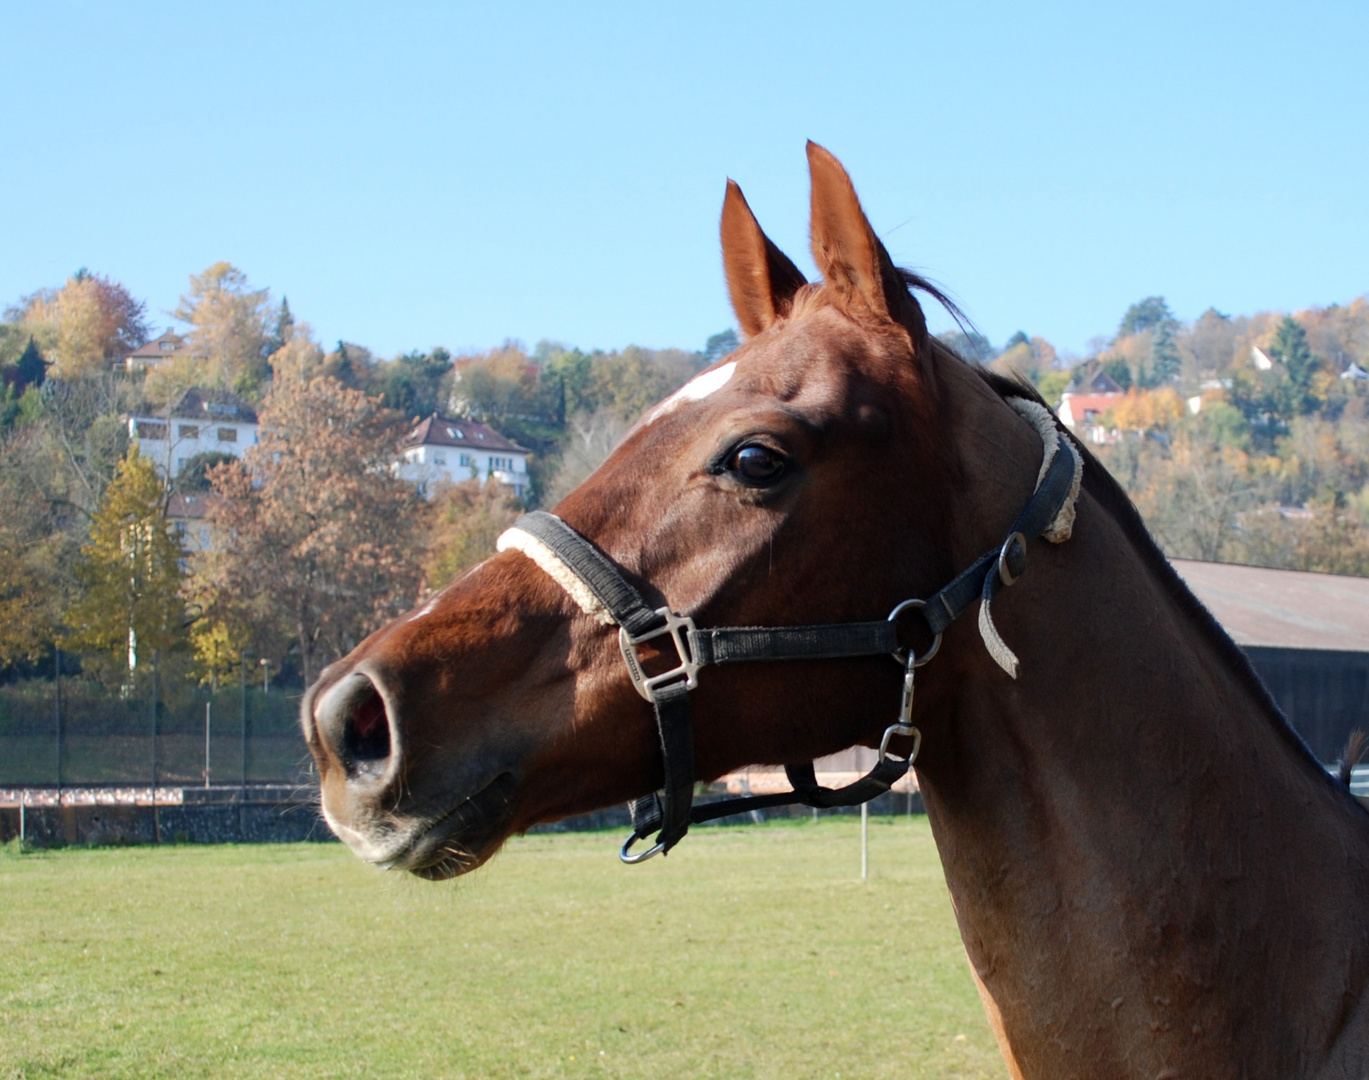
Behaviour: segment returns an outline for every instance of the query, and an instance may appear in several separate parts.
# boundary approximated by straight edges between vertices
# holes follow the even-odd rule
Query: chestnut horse
[[[1369,1074],[1369,821],[1292,732],[1238,650],[1172,572],[1116,483],[1085,452],[1072,535],[1057,544],[1026,536],[1026,572],[992,605],[997,631],[968,617],[949,624],[937,656],[919,670],[912,720],[923,736],[916,769],[971,966],[1012,1075],[1023,1077],[1362,1077]],[[556,507],[554,514],[603,553],[649,604],[691,616],[699,626],[794,626],[878,620],[904,599],[930,596],[1002,539],[1039,482],[1043,437],[1012,404],[1031,392],[966,364],[929,336],[921,308],[867,222],[846,172],[832,155],[810,143],[812,251],[823,282],[811,285],[761,231],[737,186],[728,183],[721,228],[727,281],[745,344],[643,418],[602,468]],[[469,871],[529,826],[642,796],[666,784],[657,725],[625,666],[617,632],[567,577],[523,546],[492,557],[325,671],[304,702],[303,728],[319,769],[323,814],[361,859],[435,879]],[[856,743],[875,745],[898,716],[903,670],[882,656],[726,665],[703,670],[693,691],[692,778],[709,779],[752,762],[798,765]]]

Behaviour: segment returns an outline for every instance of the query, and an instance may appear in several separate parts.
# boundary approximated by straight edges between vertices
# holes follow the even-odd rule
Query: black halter
[[[1001,546],[986,553],[927,600],[904,600],[885,620],[795,627],[734,627],[698,630],[690,617],[651,607],[608,556],[558,517],[540,510],[523,515],[513,527],[545,545],[592,593],[619,627],[620,648],[635,688],[654,707],[664,765],[663,789],[629,803],[634,829],[620,855],[632,864],[670,850],[694,824],[766,807],[796,803],[818,808],[860,805],[888,791],[913,765],[921,736],[910,723],[914,670],[934,657],[945,629],[977,599],[987,604],[1002,587],[1013,584],[1026,569],[1027,538],[1035,538],[1049,527],[1069,497],[1074,482],[1075,456],[1062,445]],[[889,654],[906,669],[899,719],[885,730],[875,768],[853,783],[833,790],[817,785],[813,763],[785,768],[794,791],[693,804],[694,760],[688,691],[696,687],[700,667],[735,662],[858,657]],[[900,647],[898,621],[905,611],[920,613],[934,642],[920,657]],[[668,671],[648,676],[636,652],[639,645],[668,637],[680,662]],[[915,745],[905,759],[890,755],[887,745],[894,736],[912,736]],[[632,854],[633,844],[657,831],[656,843],[644,852]]]

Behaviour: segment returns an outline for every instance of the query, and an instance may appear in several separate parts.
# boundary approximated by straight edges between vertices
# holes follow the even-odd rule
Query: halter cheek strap
[[[822,808],[857,805],[883,794],[912,767],[921,738],[911,721],[915,669],[935,656],[943,631],[977,599],[981,601],[979,627],[991,656],[1015,679],[1018,662],[994,628],[989,607],[998,590],[1013,583],[1026,571],[1027,539],[1041,536],[1056,544],[1069,538],[1082,470],[1082,457],[1061,435],[1050,412],[1034,401],[1010,397],[1005,400],[1041,433],[1045,451],[1035,490],[1001,546],[986,553],[928,600],[905,600],[881,621],[789,627],[733,627],[698,630],[691,617],[651,606],[608,555],[562,520],[541,510],[526,514],[498,539],[497,549],[521,551],[562,587],[582,611],[601,624],[618,626],[620,649],[634,686],[655,710],[665,774],[663,789],[630,803],[634,829],[622,852],[623,861],[636,863],[669,850],[686,834],[689,825],[766,807],[796,803]],[[703,666],[736,662],[859,657],[891,654],[906,669],[898,720],[884,732],[875,768],[854,783],[832,790],[817,785],[813,764],[785,767],[793,792],[725,799],[693,806],[694,762],[688,696]],[[919,657],[900,648],[899,621],[905,611],[919,613],[933,636],[933,645]],[[638,657],[638,647],[652,641],[673,648],[678,664],[668,670],[649,676]],[[893,736],[913,737],[913,751],[903,760],[887,752]],[[633,843],[658,831],[655,844],[642,853],[631,854]]]

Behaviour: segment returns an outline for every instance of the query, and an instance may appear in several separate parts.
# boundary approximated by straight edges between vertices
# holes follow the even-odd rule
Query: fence
[[[192,784],[307,783],[312,767],[297,722],[299,693],[267,692],[260,684],[223,687],[216,692],[187,682],[158,680],[146,672],[128,690],[111,690],[86,677],[24,681],[0,687],[0,786],[110,784]]]

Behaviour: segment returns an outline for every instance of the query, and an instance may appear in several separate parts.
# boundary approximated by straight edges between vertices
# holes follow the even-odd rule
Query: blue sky
[[[457,350],[548,338],[586,347],[695,347],[732,322],[720,270],[716,225],[726,176],[738,180],[769,234],[808,271],[805,138],[819,140],[843,160],[893,257],[943,283],[996,344],[1020,328],[1079,354],[1136,299],[1159,292],[1186,319],[1213,305],[1231,314],[1346,302],[1369,290],[1369,6],[1362,3],[1236,4],[813,3],[755,4],[110,4],[49,0],[5,5],[4,103],[0,305],[86,266],[124,282],[165,325],[189,274],[225,258],[290,303],[326,345],[344,337],[384,355],[441,344]]]

